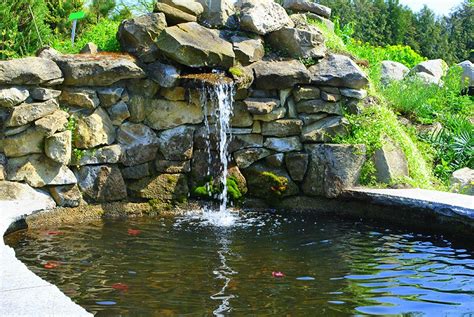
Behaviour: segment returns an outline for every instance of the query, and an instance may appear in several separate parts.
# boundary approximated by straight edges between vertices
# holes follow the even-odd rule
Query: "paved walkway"
[[[0,201],[0,316],[4,317],[15,316],[25,316],[40,317],[45,316],[70,317],[93,316],[75,303],[55,286],[43,280],[28,269],[23,263],[16,259],[14,250],[4,244],[3,235],[11,223],[25,215],[30,214],[35,211],[54,207],[54,201],[51,205],[46,198],[42,200],[8,201]]]

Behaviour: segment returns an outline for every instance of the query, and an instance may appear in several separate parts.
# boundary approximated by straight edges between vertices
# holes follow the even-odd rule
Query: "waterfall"
[[[207,220],[213,224],[221,226],[231,226],[235,221],[234,216],[227,207],[228,201],[228,191],[227,182],[229,157],[228,148],[231,137],[231,130],[230,121],[233,110],[233,98],[234,90],[233,83],[231,83],[221,80],[211,85],[206,85],[200,89],[200,99],[204,112],[204,122],[207,133],[206,141],[208,158],[208,175],[212,175],[211,171],[212,161],[211,143],[210,136],[213,131],[217,134],[218,142],[218,154],[219,162],[218,181],[222,190],[218,198],[220,203],[218,211],[208,209],[204,210],[204,215]],[[214,119],[214,128],[211,127],[212,122],[208,119],[208,115]],[[210,188],[209,182],[206,186]]]

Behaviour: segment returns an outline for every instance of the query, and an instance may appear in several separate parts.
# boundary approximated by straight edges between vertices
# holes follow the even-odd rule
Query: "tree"
[[[116,4],[115,0],[92,0],[92,2],[90,6],[90,11],[91,13],[95,18],[97,24],[99,22],[101,18],[105,18],[109,16],[112,13],[116,6]]]
[[[46,21],[55,35],[61,34],[64,35],[68,34],[70,31],[71,23],[68,19],[68,16],[73,12],[82,11],[84,8],[84,0],[45,0],[49,10]]]

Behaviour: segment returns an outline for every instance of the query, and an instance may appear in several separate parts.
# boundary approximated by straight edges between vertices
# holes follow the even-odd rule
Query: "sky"
[[[400,4],[406,5],[416,12],[420,10],[423,6],[425,4],[438,15],[448,15],[451,10],[463,2],[463,0],[400,0]]]

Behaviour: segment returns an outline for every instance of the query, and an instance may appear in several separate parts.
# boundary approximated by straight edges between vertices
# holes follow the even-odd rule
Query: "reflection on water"
[[[332,219],[322,219],[306,215],[255,215],[235,216],[236,226],[219,228],[209,225],[202,214],[194,213],[189,216],[178,218],[148,218],[124,220],[107,220],[39,231],[30,230],[9,235],[5,241],[16,249],[17,256],[36,273],[59,287],[64,292],[96,316],[201,316],[218,315],[299,316],[396,315],[419,316],[472,316],[474,312],[474,249],[472,242],[453,242],[440,237],[375,227],[371,225]],[[273,277],[271,272],[282,272],[286,276],[279,278]],[[57,264],[46,268],[48,262]]]

